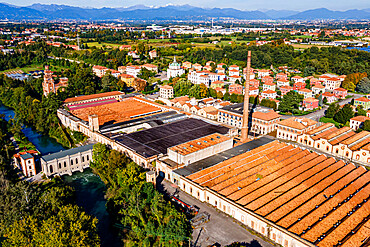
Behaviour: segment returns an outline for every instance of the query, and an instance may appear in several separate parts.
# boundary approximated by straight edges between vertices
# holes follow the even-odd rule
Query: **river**
[[[66,183],[74,188],[76,192],[76,201],[77,205],[83,207],[86,213],[95,217],[99,220],[98,225],[98,232],[101,240],[102,246],[111,247],[121,246],[118,238],[114,235],[112,233],[110,226],[110,219],[105,207],[106,201],[104,197],[106,188],[105,184],[101,180],[97,175],[93,174],[90,169],[86,169],[83,173],[77,172],[70,176],[63,176],[63,179]],[[43,155],[60,151],[65,150],[60,144],[50,137],[38,133],[30,127],[24,126],[22,131],[31,143],[32,142],[40,152]],[[13,110],[5,106],[0,103],[0,114],[4,114],[7,121],[11,118],[14,118],[15,114]]]

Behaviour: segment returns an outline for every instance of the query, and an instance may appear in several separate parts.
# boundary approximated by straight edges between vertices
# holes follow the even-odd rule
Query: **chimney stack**
[[[249,92],[250,80],[251,60],[251,51],[248,51],[247,64],[247,71],[245,85],[244,101],[243,114],[243,122],[242,129],[241,142],[246,142],[248,138],[248,127],[249,107]]]

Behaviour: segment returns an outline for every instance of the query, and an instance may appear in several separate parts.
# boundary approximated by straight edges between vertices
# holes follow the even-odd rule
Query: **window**
[[[192,188],[193,187],[190,187],[190,191],[191,195],[193,191]]]
[[[78,158],[74,159],[76,160],[76,164],[78,164]]]
[[[244,218],[245,218],[243,214],[241,217],[241,221],[244,222]]]
[[[71,165],[73,165],[73,159],[71,159]]]
[[[209,202],[209,197],[207,195],[207,202]]]
[[[337,148],[335,152],[337,155],[339,152],[339,150]]]
[[[251,227],[253,230],[255,225],[254,221],[251,221]]]
[[[227,206],[223,205],[223,211],[227,212],[226,211],[226,207]]]
[[[215,201],[215,207],[217,207],[217,201]]]
[[[89,155],[86,156],[87,161],[89,161]]]
[[[285,240],[284,243],[284,247],[288,247],[288,240]]]
[[[185,184],[183,184],[183,188],[185,191],[186,188]]]
[[[86,161],[85,160],[84,156],[82,156],[82,162]]]
[[[274,232],[272,235],[272,238],[275,242],[276,240],[276,234]]]
[[[59,168],[60,170],[62,166],[61,167],[61,163],[58,164]]]
[[[49,169],[50,173],[53,173],[53,166],[51,165],[50,164]],[[60,166],[60,163],[59,164]]]
[[[66,162],[64,160],[64,167],[66,167]]]
[[[263,226],[261,230],[262,234],[265,234],[265,228]]]

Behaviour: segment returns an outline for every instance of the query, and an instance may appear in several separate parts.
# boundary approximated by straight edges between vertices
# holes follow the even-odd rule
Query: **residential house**
[[[349,91],[343,88],[335,88],[333,92],[335,96],[339,99],[345,99],[347,95],[348,92]]]
[[[126,74],[134,76],[135,78],[139,75],[141,71],[141,67],[139,66],[134,65],[130,65],[126,67]]]
[[[128,56],[130,56],[134,59],[139,59],[140,57],[140,55],[135,51],[130,51],[129,53],[128,51]]]
[[[186,69],[191,69],[192,68],[192,64],[193,63],[186,61],[182,63],[182,67]]]
[[[126,73],[126,66],[119,66],[118,69],[119,72],[122,73]]]
[[[229,76],[235,76],[233,75],[239,76],[240,74],[239,70],[234,69],[230,69],[229,72]]]
[[[257,69],[257,73],[258,79],[260,79],[266,76],[269,76],[270,74],[270,70],[262,69],[258,70]]]
[[[147,69],[148,70],[153,72],[158,73],[158,66],[151,64],[146,64],[142,65],[139,67]]]
[[[289,80],[282,78],[283,79],[278,79],[277,82],[277,87],[280,88],[284,86],[289,86],[290,84]]]
[[[226,64],[224,63],[219,63],[221,64],[217,64],[217,69],[221,69],[226,67]]]
[[[301,90],[299,89],[304,89],[306,85],[304,82],[297,82],[293,84],[293,90],[296,91]]]
[[[323,99],[325,98],[327,99],[327,103],[329,103],[329,104],[337,101],[337,99],[334,94],[329,92],[326,92],[322,94]]]
[[[293,90],[293,87],[289,86],[282,86],[280,89],[282,97],[283,96],[287,94],[287,93]]]
[[[276,79],[277,80],[287,80],[288,79],[288,75],[285,73],[278,73],[278,75],[277,73],[275,77]]]
[[[234,93],[237,94],[243,94],[243,86],[239,84],[231,84],[228,89],[229,89],[229,93],[230,95]]]
[[[276,91],[268,90],[264,90],[266,91],[262,91],[261,96],[262,99],[276,99],[277,94]]]
[[[361,97],[354,100],[354,105],[357,109],[358,106],[363,106],[364,111],[365,110],[369,110],[370,108],[370,99],[366,97]]]
[[[262,83],[273,83],[274,80],[273,77],[269,76],[266,76],[261,79]]]
[[[214,81],[213,83],[212,81],[210,87],[214,89],[218,87],[222,88],[225,84],[224,81]]]
[[[192,65],[192,68],[196,70],[197,71],[201,71],[202,69],[202,65],[198,63],[196,63]]]
[[[25,177],[31,177],[36,175],[37,174],[36,167],[36,163],[35,159],[38,155],[38,152],[34,150],[30,150],[28,151],[20,152],[14,155],[13,158],[14,162],[17,166],[22,172]]]
[[[358,130],[358,129],[363,127],[363,125],[366,120],[370,120],[370,118],[366,116],[357,116],[350,119],[350,128],[354,130],[354,131]]]
[[[150,59],[158,58],[157,57],[157,51],[155,50],[151,50],[153,51],[149,51],[149,55]]]
[[[241,76],[233,75],[234,76],[229,76],[229,82],[232,83],[236,83],[237,81],[241,82]]]
[[[276,89],[276,85],[274,83],[270,82],[267,82],[263,84],[263,89],[262,89],[263,91],[270,90],[275,91]]]
[[[315,84],[317,85],[312,86],[312,88],[311,88],[314,95],[316,95],[321,94],[325,92],[325,86],[324,86],[320,84]]]
[[[218,113],[218,109],[213,106],[209,106],[202,108],[199,110],[198,111],[198,115],[199,115],[206,118],[213,120],[217,120]]]
[[[172,86],[166,85],[164,85],[160,87],[160,89],[159,94],[161,98],[165,99],[169,99],[174,97],[174,91]]]
[[[92,69],[93,73],[97,76],[101,78],[102,77],[103,77],[108,69],[109,68],[103,67],[105,66],[94,65]]]
[[[251,78],[250,83],[249,85],[253,87],[259,87],[260,83],[260,81],[256,79],[252,79]]]
[[[291,76],[291,80],[295,83],[299,83],[298,82],[304,83],[304,79],[300,76],[293,76],[292,78]]]
[[[122,73],[122,74],[119,75],[120,80],[124,82],[125,82],[126,86],[128,87],[132,87],[132,84],[135,78],[134,76]]]
[[[298,93],[304,96],[304,99],[309,98],[313,97],[312,96],[312,91],[308,89],[305,88],[303,89],[298,90]]]
[[[343,82],[339,79],[341,78],[336,77],[332,77],[334,78],[327,79],[325,83],[324,84],[326,89],[332,91],[335,89],[340,87],[341,86],[341,82]]]
[[[255,97],[257,97],[259,93],[259,88],[255,87],[249,87],[249,95]]]
[[[315,109],[319,107],[319,100],[311,97],[307,98],[306,97],[303,101],[303,107],[308,110],[312,110]]]

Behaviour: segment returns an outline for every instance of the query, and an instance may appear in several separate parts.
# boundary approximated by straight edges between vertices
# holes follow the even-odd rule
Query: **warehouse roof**
[[[365,240],[363,236],[369,236],[370,230],[362,227],[370,222],[370,173],[364,167],[360,167],[330,158],[320,154],[282,143],[274,141],[241,154],[209,167],[187,175],[187,178],[203,187],[207,187],[219,194],[254,212],[268,220],[309,241],[318,246],[334,246],[340,243],[344,245],[351,243],[355,244],[347,246],[361,246],[361,241]]]

